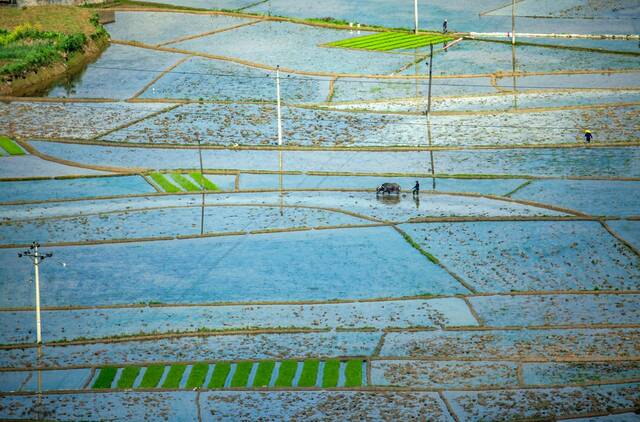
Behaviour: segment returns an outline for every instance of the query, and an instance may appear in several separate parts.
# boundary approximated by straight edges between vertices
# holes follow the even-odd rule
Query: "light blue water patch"
[[[8,244],[30,243],[34,238],[42,242],[75,242],[83,240],[98,240],[129,239],[186,235],[196,235],[202,233],[247,232],[254,230],[281,229],[296,227],[316,227],[340,225],[365,224],[370,222],[341,213],[322,210],[299,208],[287,208],[286,212],[277,207],[206,207],[202,226],[202,208],[193,206],[186,208],[174,208],[134,211],[123,211],[114,213],[52,219],[0,223],[0,242]]]
[[[91,369],[87,368],[81,369],[57,370],[49,370],[41,371],[42,383],[41,385],[42,391],[82,389],[91,374]],[[38,391],[38,371],[31,371],[32,376],[21,391]],[[114,381],[114,385],[116,385],[118,376]]]
[[[509,362],[448,362],[426,361],[396,360],[373,360],[371,364],[371,379],[372,385],[381,386],[420,387],[444,389],[451,388],[506,387],[518,385],[517,364]]]
[[[201,392],[200,403],[204,415],[213,415],[211,420],[224,421],[251,420],[293,420],[297,419],[314,420],[332,420],[338,418],[342,420],[358,420],[364,415],[370,420],[382,420],[390,418],[394,420],[412,420],[449,421],[453,420],[447,411],[446,407],[435,392],[373,392],[351,391],[299,391],[277,392],[223,391]]]
[[[140,176],[125,176],[121,177],[105,177],[50,180],[36,180],[20,182],[0,182],[0,202],[27,201],[33,201],[59,199],[84,198],[103,196],[138,194],[155,192],[155,189]]]
[[[148,341],[131,341],[115,343],[99,343],[45,348],[43,355],[43,364],[49,366],[63,366],[118,365],[131,363],[174,362],[178,360],[188,362],[218,360],[246,360],[285,359],[344,356],[367,356],[373,352],[381,336],[381,332],[316,332],[304,333],[195,336],[191,337],[170,338]],[[34,362],[35,348],[0,350],[0,367],[11,368],[26,367]]]
[[[548,222],[486,222],[435,224],[410,224],[401,226],[416,242],[439,259],[448,268],[481,292],[535,291],[556,290],[638,290],[640,278],[640,260],[634,253],[603,229],[598,222],[582,221]]]
[[[434,156],[437,174],[487,174],[549,176],[615,176],[640,177],[640,166],[635,165],[640,158],[640,147],[586,149],[576,148],[551,149],[543,148],[530,149],[435,151]],[[390,173],[394,172],[427,174],[431,172],[429,152],[311,151],[287,151],[282,153],[284,171],[325,171]],[[198,150],[111,147],[32,141],[32,145],[40,152],[62,159],[73,160],[85,164],[156,169],[199,169]],[[279,170],[278,151],[202,150],[204,169]]]
[[[585,3],[580,0],[524,0],[517,3],[514,10],[517,17],[529,16],[532,17],[552,17],[573,18],[577,17],[596,18],[617,18],[626,17],[635,18],[640,11],[640,7],[636,2],[628,0],[623,0],[612,2]],[[511,16],[513,7],[509,4],[490,13],[492,15],[507,15]]]
[[[48,418],[55,420],[135,420],[139,421],[149,419],[150,415],[157,416],[161,415],[171,421],[192,421],[197,419],[196,406],[196,393],[183,391],[170,393],[158,392],[149,393],[143,392],[84,393],[66,394],[53,394],[17,396],[6,396],[0,397],[0,419],[19,419],[23,418],[37,420],[45,412]]]
[[[590,39],[568,38],[559,38],[523,37],[518,37],[516,41],[540,44],[584,48],[589,48],[598,49],[606,51],[620,51],[636,53],[640,53],[640,48],[636,40],[610,39]],[[508,40],[508,38],[499,38],[503,41]]]
[[[186,36],[219,30],[252,21],[250,19],[220,15],[203,15],[190,13],[119,11],[115,13],[115,22],[105,25],[112,39],[143,42],[149,44],[156,44],[168,42]]]
[[[626,422],[633,421],[638,419],[637,413],[624,413],[620,414],[609,415],[589,417],[576,419],[573,419],[574,422]]]
[[[131,121],[142,118],[152,113],[167,108],[168,104],[135,103],[117,102],[92,103],[20,102],[7,102],[0,103],[0,126],[11,133],[28,138],[32,137],[49,138],[82,138],[87,139],[93,137]],[[3,159],[3,163],[8,162]]]
[[[636,324],[640,319],[640,295],[629,295],[599,294],[595,291],[593,295],[548,295],[482,296],[470,297],[469,300],[480,318],[489,326],[503,327],[512,326],[574,325],[591,324]]]
[[[524,199],[576,210],[592,215],[617,216],[623,216],[640,215],[640,182],[628,181],[594,180],[536,180],[518,191],[511,197],[519,199]]]
[[[542,75],[516,76],[516,86],[518,90],[561,89],[595,89],[636,88],[640,87],[640,72],[625,72],[621,73],[611,73],[552,75]],[[499,77],[497,80],[497,85],[502,88],[512,89],[513,85],[513,77]]]
[[[19,391],[21,387],[27,379],[31,372],[24,371],[12,372],[4,371],[0,373],[0,390],[4,392],[12,392]]]
[[[143,302],[190,303],[240,301],[315,300],[403,296],[423,294],[453,294],[467,291],[444,270],[429,261],[389,227],[282,233],[250,236],[56,248],[48,248],[57,258],[49,265],[43,265],[41,272],[51,292],[43,297],[43,305],[88,305]],[[15,261],[15,249],[2,250],[0,263],[2,306],[29,306],[32,302],[32,265],[26,261]],[[304,284],[300,283],[300,274],[313,274]]]
[[[549,330],[499,330],[475,331],[445,331],[387,332],[380,356],[386,357],[419,357],[451,360],[452,359],[514,359],[519,358],[546,359],[567,357],[572,358],[582,358],[595,360],[621,356],[633,357],[639,354],[635,346],[640,336],[640,329],[551,329]]]
[[[611,229],[621,236],[627,241],[634,245],[636,248],[640,248],[640,221],[620,220],[616,220],[614,221],[608,221],[607,223]]]
[[[89,65],[78,79],[62,85],[57,85],[49,91],[49,97],[98,98],[110,98],[125,99],[131,97],[168,67],[184,57],[180,54],[163,52],[124,45],[113,44],[105,50],[97,61]]]
[[[443,393],[450,404],[453,411],[459,416],[460,420],[502,420],[528,418],[548,418],[562,415],[573,416],[596,414],[606,414],[612,409],[622,409],[633,408],[640,397],[640,383],[580,387],[549,388],[549,389],[498,390],[478,392],[472,391],[448,391]],[[477,405],[483,403],[482,407]]]
[[[123,369],[125,368],[119,367],[121,368],[117,368],[115,376],[111,383],[111,384],[110,388],[114,389],[118,387],[117,386],[119,380],[122,375]]]
[[[200,328],[213,329],[246,329],[259,326],[264,329],[286,327],[309,328],[374,328],[378,329],[424,326],[434,327],[455,326],[478,326],[477,322],[462,299],[454,298],[438,298],[434,299],[391,301],[380,302],[300,305],[246,305],[224,306],[154,307],[112,309],[98,309],[43,311],[43,317],[48,322],[43,327],[43,337],[50,341],[67,339],[108,337],[118,335],[180,331],[194,331]],[[29,343],[35,340],[35,318],[32,310],[24,311],[5,311],[0,313],[0,344]]]
[[[170,98],[237,101],[242,100],[259,100],[272,102],[276,100],[276,76],[275,72],[241,65],[226,61],[216,60],[199,57],[192,57],[162,77],[143,94],[142,98]],[[283,102],[318,102],[325,101],[329,92],[329,78],[318,78],[282,73],[280,76],[281,98]]]
[[[193,366],[194,365],[187,365],[187,366],[184,372],[183,371],[183,375],[179,384],[179,388],[184,389],[186,386],[187,381],[192,370]]]
[[[187,104],[108,134],[100,139],[116,142],[197,145],[196,132],[203,144],[218,145],[277,145],[277,131],[273,121],[278,114],[274,104]],[[282,107],[282,126],[285,145],[325,146],[344,145],[413,145],[424,144],[425,130],[423,118],[412,116],[351,113],[291,107]]]
[[[588,362],[586,363],[525,363],[522,369],[523,377],[525,384],[532,385],[548,385],[569,384],[591,382],[618,382],[628,380],[632,380],[640,378],[640,363],[636,362]]]
[[[409,98],[426,97],[428,93],[428,79],[403,79],[395,80],[366,78],[362,79],[352,78],[338,78],[334,85],[334,93],[332,102],[366,100],[380,100],[394,98]],[[497,92],[488,77],[478,77],[474,78],[454,79],[432,79],[432,96],[437,97],[457,95],[470,95],[484,93],[492,94]],[[407,76],[425,73],[424,62],[420,62],[414,66],[409,67],[403,74]],[[427,108],[423,107],[423,111]]]
[[[2,157],[2,166],[0,166],[0,177],[5,178],[53,177],[62,176],[95,175],[105,174],[107,173],[90,169],[75,167],[44,160],[36,156],[29,155],[18,156]]]
[[[137,376],[132,385],[133,388],[137,388],[139,387],[141,382],[145,375],[147,370],[147,367],[141,367],[139,372]]]
[[[386,182],[398,183],[403,189],[411,189],[418,180],[421,190],[426,191],[433,190],[451,192],[471,192],[483,194],[504,195],[524,183],[525,179],[463,179],[441,178],[394,177],[350,176],[322,176],[300,175],[283,175],[283,189],[324,188],[338,188],[373,189]],[[279,189],[279,175],[273,174],[247,174],[240,175],[240,190],[271,189]]]
[[[280,66],[287,69],[312,72],[329,72],[355,74],[390,74],[411,61],[411,57],[395,54],[383,54],[372,52],[323,47],[319,46],[329,42],[370,34],[371,32],[328,29],[285,22],[265,21],[260,23],[209,36],[173,44],[175,48],[191,51],[240,59],[273,67]]]
[[[355,22],[413,29],[414,21],[414,10],[412,2],[397,3],[380,0],[357,2],[346,0],[333,0],[306,4],[302,9],[296,0],[271,0],[247,9],[250,12],[303,18],[310,17],[322,18],[329,15],[339,19]],[[511,14],[510,3],[497,0],[486,0],[475,2],[470,2],[463,0],[419,0],[419,29],[440,30],[443,20],[448,19],[449,31],[507,32],[511,30]],[[523,33],[581,33],[632,34],[637,33],[636,21],[627,14],[598,9],[587,18],[567,18],[546,19],[518,17],[516,31]],[[486,14],[497,9],[503,10],[506,15]],[[530,1],[539,14],[542,10],[538,7],[539,1]]]

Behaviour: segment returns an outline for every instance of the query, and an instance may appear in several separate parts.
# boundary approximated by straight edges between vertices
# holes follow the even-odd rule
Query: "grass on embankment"
[[[50,5],[43,6],[22,8],[13,8],[9,7],[3,8],[0,14],[0,28],[11,30],[21,25],[28,24],[35,27],[40,27],[44,30],[58,32],[66,34],[82,33],[88,36],[92,34],[95,30],[95,26],[89,21],[94,12],[88,9],[68,6]]]
[[[99,370],[99,373],[92,387],[94,389],[109,389],[112,385],[118,370],[116,367],[104,367]]]
[[[10,155],[24,155],[25,151],[12,140],[5,136],[0,135],[0,155],[6,155],[2,154],[2,150],[6,151]]]

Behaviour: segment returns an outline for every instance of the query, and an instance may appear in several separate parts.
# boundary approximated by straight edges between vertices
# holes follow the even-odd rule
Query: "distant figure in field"
[[[412,195],[414,196],[419,195],[420,185],[419,186],[419,181],[416,181],[412,191]]]
[[[447,33],[448,31],[448,24],[447,19],[445,19],[442,25],[443,29],[442,33]]]
[[[593,137],[593,136],[590,130],[586,129],[584,132],[585,139],[586,143],[590,143]]]

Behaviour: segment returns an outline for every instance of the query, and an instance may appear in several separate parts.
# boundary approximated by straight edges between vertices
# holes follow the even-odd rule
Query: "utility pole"
[[[18,257],[29,257],[33,261],[35,274],[36,302],[36,317],[37,339],[37,344],[42,344],[41,325],[40,296],[39,277],[39,264],[46,258],[53,257],[52,253],[43,254],[39,252],[40,243],[34,241],[28,250],[24,252],[18,253]]]
[[[417,34],[418,34],[418,0],[414,0],[414,29],[415,27],[414,33]]]
[[[512,0],[512,29],[511,33],[512,41],[512,45],[515,45],[515,0]]]
[[[433,59],[433,44],[430,44],[430,55],[429,62],[428,67],[429,65],[429,72],[428,93],[428,99],[426,115],[428,120],[430,119],[431,100],[432,84]]]
[[[202,155],[201,142],[199,134],[197,134],[196,137],[198,144],[199,160],[200,170],[202,202],[201,211],[201,236],[204,232],[204,224],[205,202],[204,183],[203,162]]]
[[[282,133],[281,110],[280,86],[279,69],[279,64],[276,69],[276,84],[277,106],[277,123],[278,141],[278,145],[282,147]]]

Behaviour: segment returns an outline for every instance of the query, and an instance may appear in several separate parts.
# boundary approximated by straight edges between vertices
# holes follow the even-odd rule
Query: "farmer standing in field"
[[[590,143],[592,139],[593,136],[590,130],[589,129],[585,129],[584,134],[586,143]]]
[[[420,188],[419,181],[416,181],[412,191],[412,195],[415,196],[419,196],[419,192]]]
[[[443,27],[443,31],[441,32],[446,33],[448,32],[448,24],[447,19],[445,19],[442,26]]]

